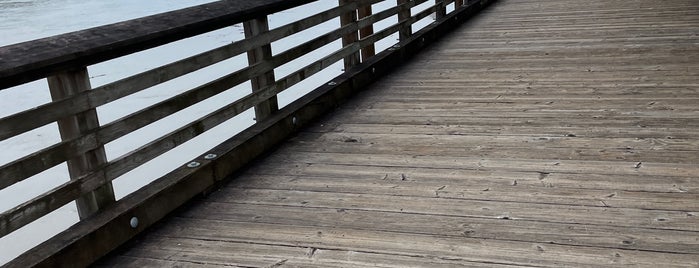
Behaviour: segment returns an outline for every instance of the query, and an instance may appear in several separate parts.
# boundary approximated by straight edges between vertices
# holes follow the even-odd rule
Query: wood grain
[[[501,0],[390,76],[378,81],[356,98],[297,135],[239,175],[231,183],[170,217],[141,240],[103,260],[104,265],[149,261],[169,266],[171,262],[218,266],[308,266],[454,267],[459,266],[613,267],[624,265],[647,267],[696,267],[699,263],[699,156],[699,104],[699,57],[699,3],[690,0],[652,1]]]

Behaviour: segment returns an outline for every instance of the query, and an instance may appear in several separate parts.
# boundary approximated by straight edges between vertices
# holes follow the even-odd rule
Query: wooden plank
[[[530,221],[507,220],[476,218],[465,216],[451,216],[412,214],[380,211],[369,211],[358,208],[342,209],[299,206],[281,206],[203,202],[181,213],[178,217],[185,218],[231,222],[278,224],[298,226],[309,226],[325,228],[340,228],[442,236],[453,237],[465,237],[506,241],[521,241],[562,245],[578,246],[677,253],[697,254],[699,242],[694,239],[694,233],[685,231],[672,231],[638,228],[626,228],[586,225],[576,225]]]
[[[650,265],[654,263],[664,263],[670,266],[692,266],[698,262],[692,255],[651,252],[642,252],[631,250],[578,247],[514,241],[503,241],[476,239],[465,237],[450,237],[350,229],[340,228],[306,227],[274,224],[242,223],[189,219],[176,219],[162,229],[169,232],[169,237],[238,242],[263,242],[279,245],[314,247],[343,250],[360,249],[364,252],[426,257],[431,256],[441,259],[487,264],[492,263],[507,265],[534,265],[540,267],[553,267],[594,265],[608,267],[614,267],[620,265]]]
[[[304,129],[304,133],[346,133],[350,135],[357,133],[380,134],[384,133],[432,135],[466,135],[485,136],[494,135],[517,136],[539,136],[562,137],[573,135],[584,138],[618,138],[635,137],[641,139],[674,139],[693,139],[695,131],[699,131],[699,129],[685,128],[679,126],[671,128],[659,128],[617,127],[602,128],[568,127],[545,128],[521,126],[480,126],[474,125],[470,126],[456,125],[404,125],[382,124],[360,124],[325,121],[321,124]]]
[[[651,210],[686,211],[699,211],[699,206],[694,201],[699,195],[694,192],[657,192],[599,189],[585,189],[581,187],[561,187],[547,184],[537,177],[506,177],[491,179],[471,179],[456,176],[427,174],[423,173],[376,172],[372,174],[336,176],[315,176],[308,174],[293,176],[282,174],[276,174],[249,176],[255,179],[244,179],[246,184],[236,183],[234,187],[247,189],[295,190],[340,193],[410,196],[429,198],[438,198],[493,201],[580,206],[628,208]],[[354,170],[350,167],[345,168],[349,170]]]
[[[446,13],[446,5],[445,0],[435,0],[435,4],[436,8],[435,17],[436,20],[439,20],[445,17]]]
[[[168,263],[173,262],[180,264],[194,263],[219,266],[264,267],[273,267],[278,264],[284,267],[362,267],[379,265],[383,267],[471,267],[475,263],[418,256],[397,255],[332,249],[326,248],[284,246],[259,243],[244,243],[216,240],[205,240],[186,238],[178,238],[155,236],[149,236],[153,243],[138,245],[136,250],[131,250],[117,260],[108,263],[115,265],[124,265],[124,261],[128,263],[135,261],[140,262]],[[507,265],[495,265],[491,267],[512,267]],[[234,251],[238,254],[229,254]],[[129,258],[126,260],[121,260],[121,258]]]
[[[288,190],[250,189],[238,189],[224,188],[210,196],[209,200],[214,202],[243,203],[266,205],[303,205],[311,207],[343,209],[356,209],[423,214],[430,215],[463,216],[507,220],[518,220],[560,223],[623,227],[635,227],[672,230],[699,231],[699,220],[696,216],[699,212],[695,212],[652,210],[590,206],[581,206],[472,200],[464,200],[444,198],[386,195],[336,193]]]
[[[385,178],[390,179],[402,178],[401,174],[405,175],[411,183],[417,183],[429,181],[439,184],[438,188],[447,184],[454,184],[473,185],[474,189],[484,190],[494,186],[511,186],[516,179],[519,186],[537,186],[549,188],[586,189],[608,191],[608,195],[618,191],[627,191],[657,193],[697,193],[699,189],[697,182],[691,177],[661,176],[653,175],[634,175],[584,174],[555,172],[551,173],[532,171],[485,170],[481,169],[469,170],[431,167],[427,168],[415,167],[403,167],[352,165],[325,163],[305,163],[304,162],[279,162],[278,167],[252,168],[250,172],[257,175],[313,177],[331,177],[339,180],[356,178],[357,176],[381,179]],[[433,176],[434,171],[441,175]]]
[[[80,92],[91,90],[87,68],[85,67],[78,70],[61,73],[47,78],[52,100],[63,99]],[[70,140],[90,132],[99,127],[99,122],[96,110],[92,109],[72,116],[64,118],[58,121],[59,132],[62,140]],[[82,193],[80,198],[76,200],[78,213],[81,219],[87,218],[115,202],[114,192],[111,184],[106,184],[93,191]],[[68,169],[71,180],[75,180],[98,169],[107,162],[104,147],[100,146],[67,161]]]
[[[411,12],[410,8],[405,4],[409,2],[408,0],[397,0],[397,4],[402,8],[398,14],[398,21],[401,22],[411,17]],[[410,24],[405,24],[399,31],[399,40],[405,40],[411,36],[412,34],[412,25]]]
[[[376,45],[372,44],[362,48],[361,55],[362,61],[364,61],[371,57],[375,55],[375,46]],[[372,15],[372,5],[366,5],[368,6],[361,7],[357,10],[358,14],[358,20],[361,20],[367,17]],[[373,24],[369,26],[364,27],[359,30],[359,36],[360,40],[365,38],[373,34],[374,32]]]
[[[560,173],[592,174],[607,175],[637,175],[660,176],[694,177],[699,171],[697,166],[692,164],[645,162],[638,166],[638,162],[617,161],[613,162],[605,161],[590,161],[555,159],[522,159],[500,158],[485,158],[474,156],[433,156],[394,154],[329,153],[319,153],[309,152],[296,156],[289,154],[279,154],[271,155],[270,158],[276,161],[290,161],[312,164],[316,163],[354,165],[405,167],[444,168],[474,170],[497,170]]]
[[[293,146],[288,149],[292,152],[387,154],[398,154],[431,156],[477,156],[487,158],[513,158],[581,160],[585,161],[596,160],[602,161],[647,162],[663,163],[674,158],[671,162],[689,164],[699,161],[698,151],[699,141],[678,139],[656,138],[643,139],[635,138],[580,138],[571,133],[558,136],[519,136],[491,135],[485,136],[475,135],[426,135],[339,133],[332,135],[305,135],[298,137],[292,142]]]
[[[357,20],[357,10],[355,9],[340,16],[340,26],[342,27],[354,24],[356,24]],[[355,30],[354,32],[348,33],[342,37],[342,43],[343,47],[351,45],[359,40],[359,33]],[[347,70],[353,66],[360,63],[360,54],[356,53],[344,59],[344,69]],[[344,5],[348,3],[352,2],[352,0],[338,0],[340,5]]]
[[[243,25],[246,39],[269,31],[268,20],[267,16],[262,16],[246,22]],[[272,58],[271,42],[254,48],[247,53],[249,65],[253,65],[257,63],[267,61]],[[272,96],[271,98],[255,106],[255,120],[258,121],[263,120],[278,110],[278,102],[276,96]],[[270,70],[259,76],[250,79],[253,92],[258,91],[276,82],[274,74],[274,70]]]

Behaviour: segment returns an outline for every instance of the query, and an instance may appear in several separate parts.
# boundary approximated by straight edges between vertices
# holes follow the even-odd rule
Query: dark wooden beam
[[[59,100],[91,89],[87,67],[72,71],[67,71],[47,78],[51,95],[53,100]],[[100,126],[96,109],[95,108],[67,117],[61,119],[57,121],[61,138],[64,141],[73,139],[92,132]],[[67,161],[68,169],[71,180],[76,180],[98,169],[107,163],[106,153],[103,144],[96,148],[85,152],[74,158]],[[80,219],[85,219],[93,214],[115,202],[115,198],[111,182],[95,190],[85,194],[80,198],[76,200],[78,212]]]

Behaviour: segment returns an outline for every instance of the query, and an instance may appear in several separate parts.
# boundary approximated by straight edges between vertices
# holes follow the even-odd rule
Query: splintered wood
[[[126,248],[101,261],[101,265],[288,267],[407,267],[508,266],[557,267],[593,266],[698,267],[699,259],[699,1],[607,0],[501,0],[391,75],[383,79],[313,127],[309,127],[219,191],[193,203]]]

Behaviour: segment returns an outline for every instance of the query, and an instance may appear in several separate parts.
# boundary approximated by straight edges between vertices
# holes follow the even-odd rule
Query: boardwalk
[[[178,211],[135,241],[100,262],[104,266],[135,266],[350,267],[373,266],[389,267],[524,266],[540,267],[637,265],[651,267],[695,267],[699,266],[699,33],[699,2],[694,0],[653,1],[649,0],[501,0],[390,76],[382,80],[239,175],[232,183]]]

